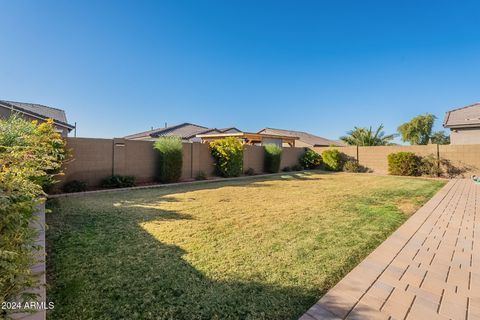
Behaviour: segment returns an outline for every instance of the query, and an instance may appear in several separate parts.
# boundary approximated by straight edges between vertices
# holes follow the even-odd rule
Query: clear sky
[[[400,124],[419,114],[429,112],[438,116],[436,129],[440,129],[445,111],[480,101],[480,28],[478,20],[480,5],[474,1],[150,1],[52,1],[0,0],[0,99],[39,103],[66,109],[69,122],[78,122],[78,136],[99,137],[118,137],[163,125],[190,122],[212,127],[235,126],[245,131],[256,131],[264,127],[284,128],[307,131],[330,138],[337,138],[353,127],[384,124],[388,133],[393,133]]]

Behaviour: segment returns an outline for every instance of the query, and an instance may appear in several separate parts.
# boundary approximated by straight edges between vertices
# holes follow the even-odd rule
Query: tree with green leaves
[[[392,140],[397,136],[393,134],[386,135],[384,131],[384,127],[382,123],[376,130],[373,130],[371,126],[369,128],[361,127],[354,127],[354,129],[346,133],[349,135],[340,137],[340,139],[349,145],[366,146],[377,146],[390,145]]]
[[[430,138],[431,139],[431,143],[435,144],[439,144],[443,145],[450,144],[450,136],[445,133],[445,131],[437,131],[432,134]]]
[[[414,117],[414,118],[398,127],[399,132],[403,141],[408,142],[412,145],[425,145],[429,143],[440,144],[449,144],[450,140],[449,136],[443,131],[434,132],[432,131],[436,117],[436,116],[427,113],[427,114]]]

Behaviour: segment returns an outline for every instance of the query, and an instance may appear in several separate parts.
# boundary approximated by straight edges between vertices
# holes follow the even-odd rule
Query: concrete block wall
[[[260,146],[247,146],[244,150],[244,158],[243,167],[244,171],[249,169],[250,168],[254,169],[254,173],[259,173],[263,172],[264,168],[264,148]]]
[[[466,172],[464,176],[475,174],[476,175],[480,175],[480,144],[475,145],[439,145],[439,150],[440,158],[449,160],[454,166]]]
[[[67,181],[76,180],[81,180],[85,181],[90,185],[98,185],[103,178],[113,173],[112,162],[113,164],[113,140],[109,139],[75,138],[67,138],[67,147],[70,151],[72,160],[69,160],[66,164],[64,169],[65,175],[59,177],[60,183],[61,184]]]
[[[282,151],[282,156],[281,160],[280,169],[282,169],[286,167],[291,167],[299,163],[299,159],[303,154],[305,152],[305,148],[301,147],[289,148],[291,147],[284,147]]]
[[[374,168],[375,172],[383,174],[388,174],[388,163],[387,158],[390,153],[403,152],[412,152],[420,156],[426,156],[430,155],[435,156],[437,155],[437,145],[426,145],[422,146],[389,146],[367,147],[358,147],[358,157],[363,165],[368,168]]]
[[[91,187],[98,186],[102,179],[113,174],[135,176],[138,183],[149,183],[155,181],[158,158],[158,153],[154,150],[152,141],[125,140],[121,138],[109,139],[79,138],[67,138],[67,146],[73,158],[64,167],[64,175],[59,177],[60,183],[56,186],[60,188],[65,183],[72,180],[78,180],[85,181]],[[183,151],[182,180],[192,180],[199,172],[203,172],[208,176],[213,176],[215,172],[215,164],[207,144],[197,143],[183,143]],[[264,149],[259,146],[245,146],[244,153],[244,169],[253,168],[256,173],[263,173]],[[297,165],[299,156],[304,152],[305,148],[283,148],[281,167]]]
[[[480,145],[440,145],[433,144],[429,145],[407,146],[374,146],[358,147],[354,146],[346,147],[334,147],[342,152],[359,161],[359,163],[376,173],[384,174],[388,174],[388,164],[387,157],[390,153],[403,152],[413,152],[418,155],[424,157],[430,155],[438,159],[448,160],[453,165],[461,170],[463,176],[468,176],[472,174],[480,175]],[[317,147],[313,150],[320,154],[325,150],[329,149],[329,147]]]
[[[117,167],[117,161],[118,161],[124,164],[121,168],[116,167],[114,172],[117,174],[135,176],[138,183],[151,182],[156,173],[158,158],[158,153],[153,148],[153,143],[144,141],[124,140],[123,138],[124,148],[117,144],[115,148],[115,155],[120,152],[123,156],[123,160],[115,158],[115,164]]]

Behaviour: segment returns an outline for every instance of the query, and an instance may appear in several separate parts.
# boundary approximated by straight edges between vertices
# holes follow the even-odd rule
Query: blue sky
[[[337,138],[353,127],[384,124],[388,133],[393,133],[400,124],[419,114],[429,112],[438,116],[436,128],[440,130],[444,112],[480,100],[480,29],[478,25],[479,3],[462,1],[162,1],[0,1],[0,99],[40,103],[65,109],[70,122],[78,122],[78,136],[97,137],[122,136],[169,123],[191,122],[213,127],[235,126],[246,131],[255,131],[264,127],[285,128],[307,131],[330,138]]]

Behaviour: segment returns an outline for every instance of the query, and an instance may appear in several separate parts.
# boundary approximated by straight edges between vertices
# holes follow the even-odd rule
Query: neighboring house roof
[[[203,141],[211,141],[228,137],[236,137],[242,139],[245,143],[249,144],[266,143],[272,143],[272,140],[279,140],[283,143],[287,143],[292,146],[295,146],[295,141],[300,138],[288,135],[282,135],[266,133],[237,132],[226,133],[225,131],[221,133],[210,133],[198,134],[196,137],[201,139]]]
[[[231,127],[229,128],[223,128],[217,129],[219,132],[224,133],[236,133],[241,132],[240,130],[235,127]]]
[[[446,113],[444,121],[443,126],[447,128],[455,128],[476,127],[480,127],[480,103],[477,103],[460,108],[455,109],[447,112]]]
[[[282,135],[298,137],[300,141],[309,145],[314,146],[332,146],[330,145],[338,146],[342,146],[346,145],[342,142],[331,140],[311,134],[306,132],[300,131],[289,130],[269,128],[264,128],[257,133],[262,133]]]
[[[12,101],[0,100],[0,106],[17,112],[27,114],[33,117],[38,118],[41,120],[46,120],[51,117],[57,125],[63,126],[71,130],[76,127],[67,122],[65,111],[57,108],[54,108],[43,105],[30,103],[16,102]]]
[[[202,126],[190,123],[184,123],[180,124],[163,128],[159,128],[126,136],[125,139],[153,139],[158,138],[164,136],[174,136],[179,137],[184,140],[188,140],[194,138],[197,134],[216,133],[222,133],[226,131],[233,130],[240,131],[235,128],[227,128],[223,129],[209,128]]]

